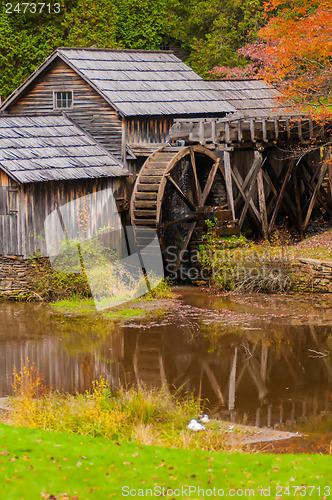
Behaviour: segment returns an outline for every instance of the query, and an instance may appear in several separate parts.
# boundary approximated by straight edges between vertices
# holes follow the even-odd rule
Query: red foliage
[[[234,79],[245,78],[252,78],[261,77],[262,70],[266,65],[268,63],[266,51],[266,43],[260,40],[254,43],[248,43],[237,51],[238,55],[241,56],[250,61],[245,67],[234,67],[234,68],[215,66],[210,72],[210,74],[224,78]]]

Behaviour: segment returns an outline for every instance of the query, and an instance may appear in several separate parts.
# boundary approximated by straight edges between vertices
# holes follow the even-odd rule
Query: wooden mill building
[[[63,111],[114,155],[125,163],[138,157],[145,158],[167,142],[169,130],[175,118],[205,116],[223,117],[226,113],[235,111],[234,107],[205,81],[173,54],[167,51],[143,51],[127,50],[62,48],[55,51],[2,105],[1,110],[11,114],[21,114]]]
[[[259,231],[268,236],[272,231],[278,214],[284,211],[302,234],[305,230],[317,201],[327,213],[332,214],[331,196],[322,185],[327,168],[327,150],[321,167],[316,154],[308,155],[308,144],[318,137],[323,145],[330,132],[326,129],[322,132],[312,121],[302,116],[295,116],[283,105],[276,103],[277,92],[263,82],[255,80],[221,81],[205,81],[171,52],[100,49],[59,48],[0,106],[2,127],[5,131],[0,147],[1,188],[4,192],[12,185],[22,193],[19,208],[9,208],[4,217],[17,217],[17,224],[11,219],[3,219],[0,252],[26,256],[40,246],[32,239],[43,230],[35,218],[44,218],[59,204],[103,188],[106,182],[114,190],[120,211],[130,208],[130,217],[133,224],[157,229],[161,245],[168,261],[166,247],[174,242],[178,253],[187,248],[198,226],[212,207],[228,208],[231,219],[237,220],[240,228],[248,215]],[[304,152],[296,158],[289,154],[294,146]],[[59,139],[58,150],[49,138],[54,134]],[[15,127],[22,127],[23,144]],[[73,134],[62,136],[67,127]],[[41,167],[35,168],[35,154]],[[137,178],[132,196],[132,182]],[[38,205],[38,215],[32,215]],[[67,125],[59,125],[62,119]]]

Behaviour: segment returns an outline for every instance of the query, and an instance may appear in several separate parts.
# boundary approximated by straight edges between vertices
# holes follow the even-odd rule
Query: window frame
[[[73,90],[54,90],[53,93],[53,109],[56,110],[64,110],[73,108],[74,96]],[[71,101],[70,106],[59,106],[57,105],[58,101],[58,94],[71,94]],[[62,103],[64,101],[63,96],[61,99]]]

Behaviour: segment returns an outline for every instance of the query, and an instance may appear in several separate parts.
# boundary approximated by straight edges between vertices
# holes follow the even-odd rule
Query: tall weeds
[[[13,384],[14,396],[11,401],[10,423],[20,426],[45,429],[117,440],[134,441],[144,444],[152,444],[172,447],[214,450],[225,449],[225,440],[223,434],[215,429],[209,429],[203,433],[192,433],[187,430],[187,425],[191,418],[197,418],[202,409],[199,401],[192,397],[181,399],[165,390],[121,390],[115,394],[111,392],[106,380],[102,378],[94,382],[90,391],[80,395],[63,394],[46,387],[42,377],[35,366],[27,362],[20,371],[15,371],[13,375]]]

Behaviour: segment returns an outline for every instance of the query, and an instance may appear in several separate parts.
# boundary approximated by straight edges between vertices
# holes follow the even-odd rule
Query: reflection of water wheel
[[[158,150],[147,159],[139,173],[134,189],[131,202],[131,216],[133,225],[153,228],[157,230],[160,245],[163,253],[171,269],[177,270],[181,262],[182,257],[190,242],[197,224],[206,218],[206,213],[215,206],[221,206],[227,204],[223,170],[214,154],[204,147],[197,145],[180,148],[165,147]],[[143,246],[144,242],[138,240],[138,244]]]

